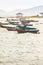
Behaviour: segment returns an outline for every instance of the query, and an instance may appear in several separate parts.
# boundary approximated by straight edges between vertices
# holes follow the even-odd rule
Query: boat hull
[[[18,29],[17,32],[20,33],[24,33],[28,32],[35,33],[39,33],[39,30],[29,30],[23,29],[25,30],[21,29]]]
[[[10,27],[6,28],[8,31],[16,31],[18,29],[15,27]]]

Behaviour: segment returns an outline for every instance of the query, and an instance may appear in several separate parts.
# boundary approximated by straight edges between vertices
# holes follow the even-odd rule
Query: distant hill
[[[41,12],[43,12],[43,6],[36,6],[38,7],[34,7],[29,9],[22,10],[22,13],[24,13],[24,15],[36,15],[40,13]]]
[[[16,16],[16,13],[23,13],[24,16],[27,16],[36,15],[42,12],[43,12],[43,6],[36,6],[38,7],[28,8],[30,9],[18,10],[20,9],[9,12],[6,12],[2,10],[0,10],[0,16]]]
[[[36,6],[38,7],[34,7],[29,9],[19,10],[15,10],[11,12],[9,12],[8,17],[10,15],[11,16],[15,16],[17,12],[18,13],[20,12],[23,13],[23,15],[29,15],[27,16],[32,15],[36,15],[40,13],[41,12],[43,12],[43,6]]]

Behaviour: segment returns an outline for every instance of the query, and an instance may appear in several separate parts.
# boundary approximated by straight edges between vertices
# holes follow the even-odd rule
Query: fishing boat
[[[22,26],[20,25],[15,26],[17,25],[12,25],[15,27],[10,26],[12,27],[6,26],[8,27],[4,26],[4,28],[5,28],[9,31],[17,31],[19,29],[24,29],[25,27],[23,24]]]
[[[3,25],[0,27],[5,28],[12,28],[16,27],[16,25],[12,25],[11,24],[7,25]]]
[[[8,22],[13,25],[17,25],[21,24],[21,21],[10,21],[12,22]]]
[[[18,29],[15,27],[10,27],[6,28],[8,31],[16,31]]]
[[[26,28],[22,25],[21,27],[21,25],[15,26],[14,24],[14,27],[7,27],[5,28],[9,31],[17,31],[18,29],[22,29]]]
[[[39,22],[36,20],[31,20],[25,19],[27,20],[21,20],[21,22],[28,22],[26,23],[35,22]]]
[[[0,22],[0,27],[3,25],[9,25],[9,23],[5,22],[7,23],[3,22]]]
[[[12,25],[3,25],[0,27],[5,28],[9,31],[16,31],[16,26]]]
[[[30,22],[39,22],[36,20],[30,20]]]
[[[34,22],[34,20],[21,20],[21,22],[23,25],[27,25],[31,23],[32,22]]]
[[[13,25],[18,25],[20,23],[18,22],[8,22]]]
[[[39,33],[39,30],[33,29],[35,30],[29,30],[31,29],[26,30],[28,29],[22,30],[23,29],[18,29],[17,32],[20,33],[24,33],[28,32],[35,33]]]
[[[36,28],[27,26],[18,26],[18,28],[17,32],[20,33],[30,32],[33,33],[38,33],[40,31]]]

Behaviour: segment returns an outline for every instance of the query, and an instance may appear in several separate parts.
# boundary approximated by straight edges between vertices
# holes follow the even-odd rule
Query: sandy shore
[[[43,65],[43,21],[42,23],[43,19],[42,21],[40,19],[38,23],[37,22],[37,27],[40,31],[40,34],[35,34],[29,33],[19,34],[15,31],[7,31],[6,29],[0,28],[0,65]],[[41,24],[40,25],[40,23],[41,23]]]

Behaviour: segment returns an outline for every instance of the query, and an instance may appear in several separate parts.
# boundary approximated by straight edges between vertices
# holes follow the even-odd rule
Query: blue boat
[[[32,27],[28,26],[29,27],[22,25],[18,25],[17,27],[21,29],[33,30],[36,30],[36,28],[35,28],[31,26]]]
[[[36,30],[36,28],[32,27],[26,27],[26,29],[32,31]]]
[[[27,32],[36,33],[40,31],[36,29],[38,28],[30,27],[22,26],[18,26],[18,31],[17,29],[18,33],[23,33]]]
[[[23,25],[18,25],[17,27],[21,29],[25,29],[27,27]]]

